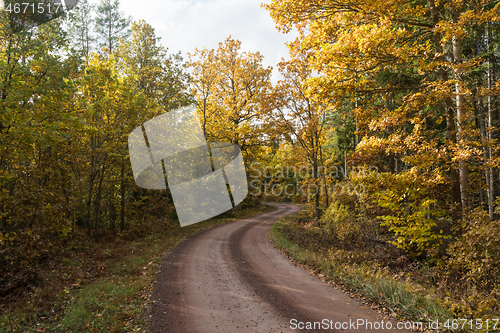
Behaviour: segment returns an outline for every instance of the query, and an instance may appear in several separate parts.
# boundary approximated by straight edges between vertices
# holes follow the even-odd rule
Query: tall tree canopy
[[[262,121],[265,117],[268,106],[265,102],[271,88],[271,68],[264,68],[262,64],[263,56],[258,52],[241,52],[241,42],[228,37],[216,50],[196,50],[191,56],[190,66],[192,70],[192,91],[197,103],[206,136],[212,141],[228,141],[239,145],[244,153],[248,153],[252,148],[257,149],[265,143]]]
[[[416,240],[423,246],[431,236],[432,220],[424,219],[421,212],[436,212],[441,208],[447,210],[456,220],[478,205],[487,205],[493,219],[493,202],[500,183],[495,171],[498,166],[498,133],[493,127],[498,121],[498,99],[493,88],[498,82],[498,44],[493,42],[497,40],[499,4],[491,1],[468,2],[464,1],[363,1],[354,3],[349,1],[317,1],[275,0],[266,6],[281,32],[296,28],[301,33],[296,42],[288,44],[292,53],[305,54],[307,65],[319,74],[308,79],[308,88],[318,99],[336,109],[353,113],[357,129],[355,141],[359,141],[352,162],[362,165],[378,165],[382,171],[374,181],[373,194],[378,195],[380,204],[394,210],[401,219],[386,221],[401,237],[402,246]],[[481,184],[480,191],[472,191],[471,184]],[[347,104],[353,106],[348,110],[344,109]],[[411,204],[411,210],[402,208]],[[411,233],[416,228],[420,233]],[[484,199],[484,189],[488,198]],[[401,224],[404,219],[410,222]]]

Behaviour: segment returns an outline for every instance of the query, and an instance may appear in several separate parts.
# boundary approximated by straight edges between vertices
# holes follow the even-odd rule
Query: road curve
[[[308,331],[323,332],[371,332],[388,330],[376,330],[362,325],[355,327],[353,323],[382,322],[381,318],[376,312],[360,306],[360,302],[314,276],[292,263],[273,247],[268,236],[269,227],[281,217],[297,212],[299,208],[292,205],[276,204],[278,210],[233,222],[200,232],[186,239],[164,258],[154,286],[151,313],[150,332],[158,333],[267,332],[304,332]],[[328,329],[298,330],[299,323],[318,322],[328,320]],[[340,325],[344,324],[344,329],[335,329],[335,321]],[[397,327],[394,320],[392,326]]]

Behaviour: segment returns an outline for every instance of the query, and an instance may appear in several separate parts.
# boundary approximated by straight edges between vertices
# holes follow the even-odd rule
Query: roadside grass
[[[438,294],[432,288],[428,289],[412,279],[409,274],[401,274],[395,277],[379,264],[366,261],[360,264],[350,262],[349,257],[353,255],[347,251],[329,245],[325,246],[318,245],[312,249],[302,247],[294,242],[297,240],[297,221],[304,217],[302,212],[282,218],[272,226],[269,233],[273,244],[291,259],[326,281],[334,284],[355,296],[359,297],[367,304],[385,314],[399,320],[427,323],[438,320],[441,324],[455,319],[447,307],[443,306]],[[314,237],[314,226],[304,226],[301,231],[311,229],[310,239]],[[464,330],[456,329],[452,332],[477,332],[469,328]],[[441,332],[448,331],[440,325]],[[309,236],[305,234],[301,236],[305,239]],[[487,332],[484,328],[481,332]]]
[[[12,311],[0,315],[0,332],[147,332],[149,324],[148,312],[151,292],[162,254],[169,251],[185,238],[196,232],[239,219],[275,210],[272,206],[262,205],[234,212],[231,217],[219,217],[185,227],[177,227],[165,232],[160,232],[132,241],[122,240],[92,244],[93,250],[91,254],[76,253],[72,257],[59,259],[54,270],[46,273],[44,286],[31,294],[27,301],[15,305]]]

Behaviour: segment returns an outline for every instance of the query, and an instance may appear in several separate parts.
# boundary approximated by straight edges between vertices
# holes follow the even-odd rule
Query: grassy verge
[[[198,231],[243,218],[274,210],[272,206],[263,205],[256,208],[244,209],[236,212],[229,218],[213,219],[182,228],[176,228],[167,232],[154,234],[132,241],[124,241],[104,242],[100,244],[92,244],[93,252],[78,253],[59,260],[45,278],[48,282],[32,293],[28,300],[15,305],[14,310],[0,315],[0,332],[147,332],[149,322],[148,309],[150,294],[162,254],[169,251],[185,238]],[[50,283],[51,279],[59,283]],[[76,253],[81,249],[75,248]]]
[[[307,248],[298,244],[301,239],[311,239],[315,237],[314,227],[298,227],[296,220],[301,219],[301,212],[279,220],[270,230],[270,237],[276,247],[281,250],[290,258],[323,279],[336,285],[362,299],[365,303],[389,316],[406,321],[419,321],[427,323],[438,320],[441,324],[454,319],[449,309],[443,305],[435,291],[431,289],[426,289],[411,279],[411,276],[393,276],[381,266],[370,262],[356,263],[349,263],[349,252],[330,246]],[[464,330],[456,329],[452,332],[474,332],[471,328]],[[484,328],[481,332],[487,332]]]

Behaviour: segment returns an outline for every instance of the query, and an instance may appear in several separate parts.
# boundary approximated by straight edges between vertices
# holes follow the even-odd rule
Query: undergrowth
[[[486,319],[499,318],[499,313],[490,311],[498,305],[490,303],[489,312],[481,312],[471,304],[473,290],[460,290],[461,294],[449,284],[444,283],[443,270],[447,267],[445,263],[427,259],[417,260],[408,258],[405,253],[380,239],[371,243],[367,237],[363,243],[359,235],[353,235],[360,230],[355,227],[350,231],[348,223],[337,229],[331,224],[326,228],[320,223],[308,222],[307,216],[311,213],[306,210],[280,220],[270,229],[270,237],[277,248],[281,250],[293,260],[304,266],[322,278],[335,284],[343,289],[360,297],[377,309],[390,316],[407,321],[419,321],[426,323],[437,320],[441,323],[455,319]],[[475,331],[468,326],[465,330],[456,329],[452,332],[483,332],[494,331],[483,329]],[[471,313],[462,310],[469,309]],[[447,330],[441,326],[442,331]],[[341,231],[340,237],[337,230]]]

